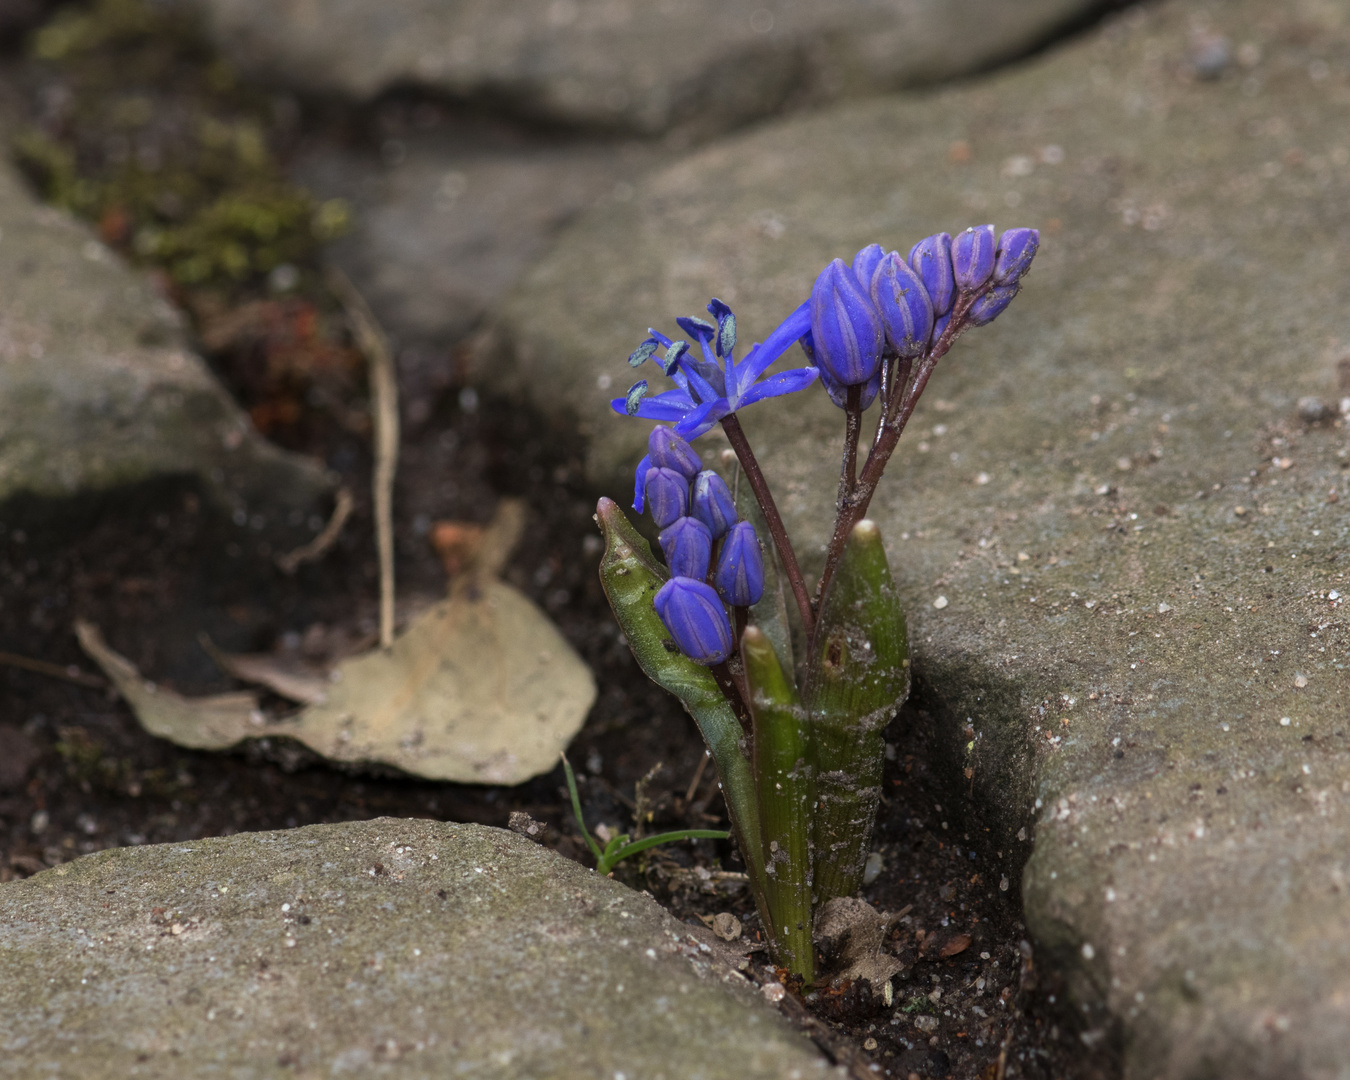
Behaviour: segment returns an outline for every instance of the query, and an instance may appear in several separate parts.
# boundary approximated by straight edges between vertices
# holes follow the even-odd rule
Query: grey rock
[[[313,535],[295,522],[325,511],[333,483],[320,465],[267,444],[189,346],[180,317],[86,228],[63,213],[40,204],[8,165],[0,164],[0,502],[8,525],[20,524],[37,504],[92,495],[167,477],[192,478],[270,543],[300,543]],[[12,509],[15,499],[24,499],[24,509]]]
[[[0,888],[0,1077],[318,1076],[600,1078],[822,1078],[836,1073],[705,941],[646,897],[508,832],[479,826],[389,818],[141,848],[107,850]]]
[[[854,0],[825,4],[799,0],[531,0],[505,5],[495,0],[406,0],[398,5],[366,0],[199,0],[218,46],[248,75],[312,93],[334,93],[367,101],[392,88],[414,86],[553,122],[655,133],[678,127],[719,131],[772,114],[787,105],[872,93],[958,76],[1027,51],[1064,26],[1105,6],[1102,0]]]
[[[632,192],[631,180],[656,157],[655,147],[627,144],[528,141],[496,129],[447,119],[441,116],[436,132],[405,134],[385,142],[382,155],[366,154],[329,145],[315,149],[296,164],[295,177],[325,197],[344,197],[356,209],[354,230],[331,246],[330,254],[367,296],[382,323],[413,351],[455,343],[475,326],[485,310],[510,292],[526,269],[541,255],[561,224],[603,197]],[[451,374],[444,364],[429,372],[411,356],[403,359],[406,396],[411,405],[428,399]]]
[[[496,318],[497,351],[482,352],[479,379],[574,421],[589,440],[588,466],[596,483],[624,495],[650,426],[611,415],[607,403],[634,377],[622,362],[649,324],[668,328],[716,294],[736,306],[743,341],[759,340],[806,295],[819,267],[876,239],[903,249],[925,234],[990,220],[1041,227],[1043,248],[1017,302],[991,326],[968,334],[941,364],[873,506],[905,595],[919,699],[940,718],[953,785],[976,796],[968,831],[987,829],[1014,883],[1019,875],[1038,964],[1065,974],[1085,1043],[1099,1052],[1118,1037],[1129,1077],[1344,1077],[1350,1056],[1350,720],[1346,719],[1347,445],[1344,419],[1307,424],[1299,399],[1341,400],[1350,336],[1344,285],[1350,232],[1350,138],[1342,121],[1350,93],[1345,71],[1323,60],[1350,48],[1346,5],[1328,5],[1303,25],[1255,0],[1214,7],[1187,1],[1136,9],[1083,39],[1008,73],[924,97],[876,100],[774,125],[710,148],[642,182],[632,202],[597,209],[570,227]],[[744,418],[808,568],[818,568],[835,492],[842,418],[820,392],[745,410]],[[1234,42],[1232,67],[1201,81],[1186,59],[1197,24]],[[711,462],[726,444],[711,434],[699,444]]]

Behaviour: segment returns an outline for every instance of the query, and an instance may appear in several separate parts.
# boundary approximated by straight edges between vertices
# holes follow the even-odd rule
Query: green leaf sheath
[[[871,520],[863,520],[853,529],[820,608],[812,660],[806,673],[803,697],[808,710],[817,796],[813,833],[815,898],[821,905],[833,897],[855,895],[860,885],[880,799],[884,753],[883,730],[909,693],[910,677],[906,623],[893,583],[879,531]]]
[[[742,636],[741,653],[751,700],[749,704],[753,719],[753,760],[766,879],[767,906],[773,922],[767,925],[773,959],[810,983],[814,980],[814,953],[812,940],[810,818],[815,793],[807,747],[807,714],[792,683],[781,666],[769,636],[753,625]]]
[[[694,663],[676,649],[653,607],[654,595],[667,578],[666,570],[654,557],[649,546],[613,500],[601,498],[595,515],[606,543],[599,573],[607,599],[641,669],[651,680],[679,698],[699,728],[717,768],[728,810],[757,900],[764,895],[764,859],[759,847],[760,828],[750,764],[741,748],[744,731],[709,670]]]

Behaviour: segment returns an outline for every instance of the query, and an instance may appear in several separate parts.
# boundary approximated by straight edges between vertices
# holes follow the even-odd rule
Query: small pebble
[[[1295,687],[1300,689],[1305,688],[1308,684],[1308,678],[1302,674],[1297,674],[1294,680]]]
[[[1281,718],[1279,722],[1281,726],[1290,726],[1291,722],[1291,718],[1286,716]]]
[[[781,984],[774,982],[764,984],[761,988],[761,992],[765,998],[771,1002],[776,1003],[782,1001],[786,995],[786,990]]]
[[[877,1049],[878,1043],[876,1039],[872,1037],[868,1037],[863,1044],[863,1048],[868,1051],[873,1051]]]
[[[943,595],[939,595],[933,602],[933,607],[940,610],[948,606],[949,600]]]

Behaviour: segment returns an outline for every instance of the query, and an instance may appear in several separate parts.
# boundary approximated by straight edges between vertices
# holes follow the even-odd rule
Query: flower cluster
[[[754,605],[763,589],[763,563],[758,540],[750,523],[740,522],[724,480],[702,466],[689,442],[721,422],[730,434],[740,407],[803,390],[819,379],[834,404],[861,412],[882,395],[882,425],[893,428],[891,439],[877,439],[875,472],[878,476],[933,364],[965,329],[991,323],[1015,297],[1040,244],[1037,230],[1017,227],[996,236],[994,225],[980,225],[956,234],[939,233],[915,243],[906,258],[875,243],[857,252],[851,264],[835,258],[817,277],[810,295],[769,336],[736,362],[737,321],[729,306],[715,298],[706,307],[713,321],[688,315],[675,320],[688,339],[675,340],[654,329],[628,358],[633,369],[652,361],[676,385],[653,396],[645,378],[610,403],[617,413],[670,423],[652,431],[648,452],[636,467],[633,506],[638,513],[650,509],[672,577],[654,598],[661,620],[684,654],[702,665],[717,666],[737,651],[726,609]],[[785,562],[790,584],[801,577],[767,490],[754,491]],[[857,498],[850,464],[844,492],[852,519],[836,525],[837,541],[862,516],[874,485]],[[764,376],[795,342],[799,343],[812,365]],[[811,604],[803,587],[797,591],[804,624],[809,621]]]
[[[703,468],[694,449],[670,427],[656,427],[651,434],[643,484],[646,505],[661,531],[658,539],[671,575],[653,599],[658,615],[682,653],[707,667],[722,663],[734,652],[734,639],[726,607],[745,608],[758,602],[764,590],[764,566],[759,540],[751,523],[740,520],[731,492],[719,474]]]
[[[987,325],[1013,300],[1039,246],[1039,233],[1034,229],[1014,228],[995,239],[994,225],[981,225],[957,234],[938,233],[916,243],[905,260],[896,250],[886,253],[878,243],[862,248],[850,264],[836,258],[818,275],[809,300],[810,332],[802,338],[803,348],[819,368],[821,381],[837,406],[845,407],[848,387],[861,386],[860,407],[865,410],[879,393],[885,357],[912,360],[946,347],[965,327]]]

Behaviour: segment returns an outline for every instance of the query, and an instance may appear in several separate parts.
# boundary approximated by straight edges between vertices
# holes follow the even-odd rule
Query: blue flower
[[[817,376],[816,368],[808,367],[782,372],[761,381],[760,377],[810,326],[809,304],[804,303],[776,328],[762,344],[756,344],[740,362],[734,361],[729,344],[734,346],[736,331],[734,316],[722,301],[714,300],[707,307],[719,320],[716,326],[699,319],[683,317],[680,325],[697,340],[703,359],[696,358],[685,342],[673,341],[656,330],[630,357],[630,365],[639,366],[649,359],[654,362],[657,347],[667,350],[662,368],[677,388],[639,400],[630,414],[627,397],[614,399],[611,406],[618,413],[673,423],[673,432],[688,441],[708,431],[726,415],[759,401],[796,392],[810,385]]]
[[[711,562],[713,537],[709,527],[697,518],[685,516],[678,519],[661,531],[658,539],[672,576],[693,578],[701,580],[707,576]]]
[[[665,528],[681,517],[685,516],[688,507],[689,481],[681,474],[672,469],[656,467],[645,470],[644,483],[646,501],[650,501],[652,518],[660,528]]]
[[[698,454],[688,443],[667,427],[657,427],[649,434],[648,457],[652,467],[673,469],[692,481],[702,468],[702,464]]]
[[[654,598],[653,603],[659,617],[681,652],[696,663],[707,666],[723,663],[733,651],[733,635],[726,611],[713,588],[700,580],[674,576],[663,585]]]
[[[629,357],[629,365],[637,369],[649,360],[660,365],[676,387],[655,395],[647,395],[645,379],[626,395],[611,401],[614,412],[671,423],[674,434],[689,441],[709,431],[724,417],[756,402],[801,391],[817,379],[817,369],[811,366],[786,371],[761,379],[765,371],[810,329],[809,302],[799,306],[761,343],[756,343],[738,363],[733,356],[737,333],[736,317],[725,303],[714,298],[707,307],[717,324],[695,317],[682,317],[676,321],[698,344],[701,359],[694,354],[685,340],[674,341],[654,329]],[[636,468],[634,509],[642,513],[646,471],[653,463],[649,454]],[[666,350],[662,361],[655,358],[658,348]]]
[[[764,568],[762,554],[754,527],[748,522],[742,521],[732,527],[723,541],[713,575],[713,584],[726,602],[734,606],[748,606],[758,603],[764,592]]]
[[[882,319],[866,287],[861,283],[853,269],[840,259],[834,259],[821,273],[814,284],[809,305],[816,364],[829,373],[832,380],[842,386],[865,385],[879,372],[884,342]],[[863,250],[859,264],[865,269],[867,248]]]
[[[1021,284],[1015,280],[1012,284],[993,287],[976,301],[972,306],[967,317],[970,325],[978,327],[986,325],[994,320],[1010,303],[1020,290]]]
[[[940,318],[947,315],[951,310],[956,297],[956,285],[953,274],[952,259],[952,239],[948,233],[939,233],[924,239],[914,245],[909,254],[909,265],[920,277],[931,300],[935,317]],[[940,331],[934,331],[933,338],[940,336]]]
[[[955,281],[961,292],[973,292],[985,284],[993,274],[996,249],[994,225],[987,225],[967,227],[952,240],[952,262]]]
[[[880,313],[888,345],[901,357],[912,358],[922,355],[927,349],[932,333],[934,318],[932,302],[920,277],[894,250],[880,261],[872,282],[872,297]]]
[[[690,514],[705,523],[714,539],[720,538],[739,518],[731,493],[723,479],[713,471],[705,470],[698,473],[694,480]]]
[[[999,239],[992,279],[996,286],[1007,286],[1016,282],[1027,272],[1039,246],[1039,230],[1027,228],[1013,228],[1005,231]]]

